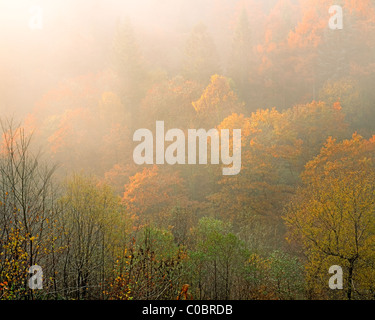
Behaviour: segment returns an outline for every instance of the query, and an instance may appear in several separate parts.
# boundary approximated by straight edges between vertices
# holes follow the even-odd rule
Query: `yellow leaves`
[[[355,133],[352,139],[337,143],[333,138],[329,139],[319,155],[306,166],[304,177],[305,186],[300,190],[290,204],[285,218],[290,231],[289,237],[298,241],[302,246],[308,258],[307,271],[312,280],[311,285],[315,290],[321,290],[313,281],[315,273],[325,274],[330,266],[336,264],[344,266],[349,265],[349,261],[364,261],[355,265],[355,274],[365,273],[365,265],[371,263],[375,257],[374,250],[375,226],[375,163],[373,142],[366,140]],[[359,276],[357,286],[361,287],[365,280]],[[323,277],[319,286],[325,282]]]
[[[192,103],[195,110],[199,116],[205,118],[208,122],[210,119],[212,123],[216,122],[221,121],[227,116],[235,112],[239,113],[243,111],[243,106],[238,100],[238,98],[234,92],[231,87],[228,79],[222,76],[216,75],[211,77],[211,82],[205,90],[199,100]]]
[[[28,254],[25,250],[25,246],[28,236],[22,227],[20,228],[9,228],[9,232],[8,237],[5,242],[0,243],[1,249],[2,247],[1,258],[0,279],[5,280],[0,284],[0,288],[2,299],[11,299],[24,291],[22,284],[25,280],[27,275],[27,264]]]
[[[261,255],[256,254],[252,254],[248,260],[248,264],[253,265],[263,265],[265,268],[268,264],[267,261],[260,256]]]
[[[336,140],[331,137],[328,139],[320,154],[313,160],[306,164],[306,170],[303,176],[307,182],[312,177],[319,177],[321,174],[325,175],[332,174],[341,170],[345,170],[349,173],[348,168],[353,168],[352,173],[361,168],[371,165],[375,160],[373,155],[375,150],[375,141],[371,139],[367,140],[363,139],[359,134],[354,133],[351,140],[345,140],[341,143],[337,143]]]
[[[118,258],[115,263],[113,272],[115,274],[113,278],[108,280],[108,285],[110,289],[102,292],[107,296],[109,300],[131,300],[131,293],[132,293],[130,280],[129,277],[129,273],[126,271],[118,273],[117,269],[120,267],[121,262]]]
[[[249,119],[247,118],[242,114],[233,113],[227,117],[219,124],[218,129],[219,130],[227,129],[231,130],[236,129],[241,129],[242,135],[246,136],[250,134],[250,126]]]

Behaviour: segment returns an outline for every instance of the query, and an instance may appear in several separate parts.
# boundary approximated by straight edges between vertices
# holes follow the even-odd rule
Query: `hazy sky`
[[[157,35],[170,44],[170,56],[178,56],[174,51],[181,43],[174,43],[175,37],[182,41],[196,23],[203,21],[209,25],[215,15],[215,3],[219,1],[225,7],[234,5],[236,1],[230,0],[0,0],[0,92],[1,96],[0,105],[0,111],[7,112],[30,111],[37,100],[47,91],[66,78],[74,76],[103,70],[108,62],[108,56],[113,39],[115,23],[119,19],[130,18],[140,42],[144,39],[148,42],[148,50],[157,50],[157,42],[153,47],[150,43],[158,41]],[[30,30],[29,23],[32,16],[30,9],[37,6],[43,9],[43,30]],[[258,0],[263,4],[270,4],[277,0]],[[169,56],[162,58],[168,63]],[[215,35],[216,30],[209,30]]]
[[[204,11],[202,7],[213,1],[202,0],[198,1],[174,0],[133,0],[129,1],[119,0],[0,0],[0,69],[1,73],[0,86],[2,111],[17,111],[22,104],[22,109],[30,110],[35,99],[42,94],[48,84],[56,83],[65,77],[70,77],[72,73],[81,74],[102,69],[106,61],[105,57],[112,42],[115,23],[120,18],[130,18],[134,26],[139,32],[176,29],[180,25],[186,25],[185,33],[190,29],[190,25],[201,19],[200,12]],[[30,9],[37,5],[43,9],[43,30],[30,30],[29,23],[32,16]]]

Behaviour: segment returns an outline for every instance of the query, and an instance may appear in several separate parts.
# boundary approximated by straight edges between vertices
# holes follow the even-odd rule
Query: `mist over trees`
[[[44,10],[42,30],[28,30],[29,8],[27,4],[0,5],[0,40],[0,110],[1,114],[0,175],[0,299],[155,300],[193,299],[221,300],[350,299],[374,299],[375,285],[375,90],[375,4],[369,0],[337,0],[335,4],[343,6],[344,27],[341,31],[328,28],[330,0],[222,0],[62,1],[39,1]],[[165,121],[165,130],[179,128],[187,135],[189,129],[241,129],[242,169],[237,176],[223,176],[220,165],[135,165],[133,158],[133,133],[144,127],[155,133],[155,121]],[[43,290],[30,290],[28,269],[35,264],[43,268]],[[344,276],[343,290],[331,290],[328,285],[332,265],[342,266]]]

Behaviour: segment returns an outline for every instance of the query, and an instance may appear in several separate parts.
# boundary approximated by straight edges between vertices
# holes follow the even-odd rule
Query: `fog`
[[[137,0],[0,0],[0,252],[0,299],[118,299],[129,300],[176,299],[225,300],[374,299],[375,285],[374,262],[375,258],[375,0]],[[24,287],[29,277],[26,269],[34,265],[42,266],[45,277],[44,289],[37,292]],[[345,275],[344,290],[331,290],[327,285],[331,265],[342,267]]]
[[[142,0],[138,1],[120,0],[15,0],[0,0],[0,31],[1,49],[0,54],[1,82],[1,112],[10,115],[21,115],[31,111],[35,103],[41,95],[65,79],[79,75],[98,71],[108,67],[116,21],[130,19],[141,44],[148,42],[142,49],[150,55],[156,54],[154,50],[162,56],[172,51],[171,55],[181,53],[184,41],[194,25],[203,21],[208,25],[212,34],[219,42],[224,35],[220,34],[220,30],[215,30],[215,20],[223,17],[215,16],[219,11],[215,0],[192,1],[184,0]],[[33,15],[30,9],[37,6],[43,9],[43,30],[31,30],[28,25]],[[230,23],[238,13],[227,11],[235,9],[235,1],[219,1],[225,5],[220,13],[227,15],[227,22]],[[275,1],[259,1],[264,7],[271,6]]]
[[[123,110],[139,120],[136,125],[133,120],[131,127],[123,123],[131,132],[149,120],[140,118],[137,112],[146,106],[152,90],[166,81],[181,76],[201,87],[191,99],[198,98],[214,74],[222,75],[232,82],[233,89],[244,106],[243,112],[247,115],[257,110],[276,107],[281,110],[320,99],[328,82],[350,78],[353,82],[365,82],[368,87],[372,82],[372,66],[374,62],[374,41],[363,36],[373,31],[373,7],[368,1],[356,5],[349,1],[339,0],[345,7],[345,30],[331,31],[328,27],[330,1],[321,1],[318,5],[310,0],[237,0],[202,0],[198,1],[180,0],[146,0],[134,1],[112,0],[38,0],[0,0],[0,71],[0,107],[2,117],[14,117],[21,122],[32,119],[34,128],[42,132],[46,131],[44,122],[59,119],[69,110],[76,112],[83,108],[95,113],[103,94],[110,91],[120,98]],[[42,8],[40,29],[30,28],[30,22],[36,17],[33,8]],[[63,102],[56,95],[68,88],[77,91]],[[356,119],[351,105],[347,110],[347,119]],[[47,140],[58,127],[48,126]],[[371,121],[366,111],[358,121]],[[84,94],[84,85],[91,90],[89,95]],[[183,102],[175,101],[171,108]],[[91,129],[87,127],[87,135],[91,136]],[[157,112],[149,105],[150,111]]]

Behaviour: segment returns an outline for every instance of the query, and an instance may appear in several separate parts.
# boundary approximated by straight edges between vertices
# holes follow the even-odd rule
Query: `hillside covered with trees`
[[[34,30],[0,18],[10,29],[0,31],[3,40],[0,55],[0,111],[2,131],[0,149],[0,299],[155,300],[288,300],[305,299],[370,300],[375,298],[375,5],[373,0],[227,0],[149,0],[135,1],[92,1],[56,1],[56,11],[50,1],[45,1],[43,30]],[[221,165],[136,165],[133,158],[133,151],[139,143],[133,141],[133,132],[144,127],[155,133],[157,121],[165,121],[165,130],[177,128],[187,134],[189,129],[241,129],[241,173],[225,177]],[[28,269],[35,264],[43,268],[43,290],[30,290]],[[344,28],[335,30],[329,28],[329,8],[333,5],[342,5]],[[343,267],[343,290],[331,290],[329,268],[334,265]]]

